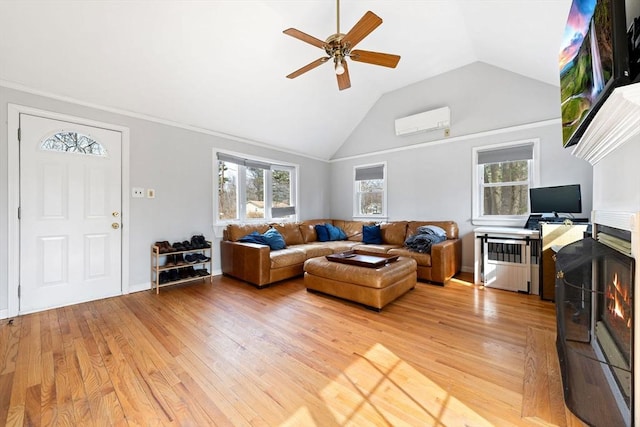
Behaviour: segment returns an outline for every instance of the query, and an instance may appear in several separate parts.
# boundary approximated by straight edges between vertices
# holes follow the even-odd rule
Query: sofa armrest
[[[461,239],[449,239],[431,246],[431,256],[432,270],[431,275],[434,282],[444,283],[460,271],[462,260],[462,243]]]
[[[265,285],[269,283],[270,275],[270,246],[251,243],[224,241],[220,242],[221,256],[221,268],[223,273],[259,286]]]

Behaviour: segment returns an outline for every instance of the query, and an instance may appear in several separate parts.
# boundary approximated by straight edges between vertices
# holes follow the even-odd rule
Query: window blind
[[[296,214],[295,213],[295,206],[290,206],[286,207],[274,207],[271,209],[272,215],[273,218],[277,218],[292,215]]]
[[[235,156],[229,154],[217,152],[217,157],[220,162],[221,161],[228,162],[253,168],[266,169],[271,169],[271,164],[250,159],[247,159]]]
[[[355,169],[355,180],[358,181],[384,179],[384,165],[373,165],[375,166],[360,167]]]
[[[529,160],[533,159],[533,144],[524,144],[526,145],[521,145],[497,149],[481,151],[478,151],[477,156],[478,156],[477,163],[482,164],[496,163],[525,160]]]

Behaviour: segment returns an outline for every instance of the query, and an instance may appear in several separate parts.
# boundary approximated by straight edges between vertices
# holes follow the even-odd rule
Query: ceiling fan
[[[286,76],[290,79],[296,78],[302,74],[313,69],[326,62],[333,60],[339,90],[344,90],[351,86],[346,58],[349,58],[354,61],[367,63],[392,68],[396,68],[401,56],[391,54],[360,50],[351,50],[384,21],[370,10],[358,21],[348,33],[344,34],[340,32],[340,1],[337,0],[337,31],[323,41],[296,29],[292,28],[283,31],[283,33],[303,41],[324,50],[328,56],[320,58]]]

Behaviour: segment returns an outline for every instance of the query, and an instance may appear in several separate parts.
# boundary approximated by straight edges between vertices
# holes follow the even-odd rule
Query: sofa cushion
[[[307,259],[316,257],[325,256],[333,253],[333,250],[328,246],[323,243],[317,242],[313,242],[306,244],[298,245],[291,247],[299,250],[304,252]]]
[[[303,237],[304,244],[305,243],[309,243],[317,241],[317,234],[314,225],[304,223],[300,225],[300,230]]]
[[[333,225],[341,228],[345,233],[348,239],[346,240],[362,242],[362,229],[363,225],[372,225],[375,223],[371,221],[352,221],[338,220],[334,220]]]
[[[297,248],[286,248],[284,249],[270,252],[270,260],[271,268],[278,268],[289,267],[298,264],[302,264],[306,259],[305,252]]]
[[[411,251],[405,248],[397,248],[391,249],[388,252],[389,255],[398,255],[404,257],[410,257],[416,260],[419,266],[426,267],[430,267],[432,264],[432,259],[431,254],[427,253],[422,253]]]
[[[241,238],[255,231],[262,234],[268,230],[269,226],[268,224],[229,224],[226,228],[226,240],[233,241],[237,241]]]
[[[320,224],[324,225],[326,223],[332,221],[329,219],[316,219],[312,220],[306,220],[300,223],[299,227],[303,238],[304,243],[314,242],[317,241],[317,234],[315,228],[315,224]]]
[[[380,225],[382,241],[386,244],[397,245],[402,246],[406,237],[407,227],[407,221],[398,221],[396,222],[384,223]]]
[[[330,241],[344,240],[348,239],[344,231],[339,227],[337,227],[329,223],[326,223],[325,226],[328,232]]]
[[[272,227],[276,229],[282,236],[287,246],[300,244],[305,243],[298,223],[283,223],[281,224],[272,224]]]
[[[275,228],[271,228],[266,231],[263,235],[268,245],[270,246],[271,250],[280,250],[286,248],[286,244],[284,238]]]
[[[378,225],[363,225],[362,238],[362,242],[365,244],[381,244],[383,243],[380,226]]]
[[[325,224],[318,224],[314,226],[316,233],[318,242],[325,242],[330,241],[330,237],[329,232]]]

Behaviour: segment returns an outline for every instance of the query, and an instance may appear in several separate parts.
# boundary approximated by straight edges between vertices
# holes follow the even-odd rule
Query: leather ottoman
[[[396,261],[377,268],[372,268],[340,263],[327,260],[325,257],[315,257],[307,260],[304,264],[304,284],[308,291],[319,292],[363,304],[368,308],[379,311],[386,305],[415,287],[417,279],[417,263],[413,258],[401,257]]]

